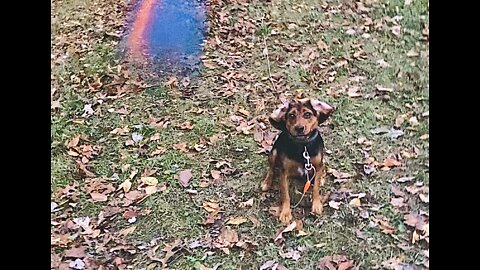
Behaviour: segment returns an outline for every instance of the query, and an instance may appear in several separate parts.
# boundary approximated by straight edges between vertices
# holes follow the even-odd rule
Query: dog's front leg
[[[284,170],[281,175],[279,180],[279,184],[281,196],[280,214],[279,218],[280,222],[284,223],[288,223],[292,218],[291,210],[290,206],[289,185],[289,176]]]
[[[264,180],[262,181],[261,186],[261,190],[265,192],[266,191],[267,191],[271,188],[272,184],[272,180],[274,176],[275,166],[276,161],[277,157],[277,151],[275,148],[271,153],[268,158],[268,165],[269,165],[267,174]]]
[[[320,195],[320,187],[323,186],[325,180],[324,175],[324,167],[325,166],[321,165],[317,168],[317,174],[316,172],[312,193],[312,213],[314,214],[321,215],[323,211],[323,206],[322,199]]]

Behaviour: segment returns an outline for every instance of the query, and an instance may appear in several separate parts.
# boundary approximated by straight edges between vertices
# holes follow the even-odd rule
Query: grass
[[[89,169],[98,176],[109,179],[116,187],[128,178],[133,171],[142,172],[146,169],[156,169],[155,177],[167,186],[166,191],[153,194],[141,203],[140,207],[151,210],[149,214],[137,217],[136,230],[128,236],[129,241],[149,243],[154,238],[160,246],[177,239],[202,239],[214,235],[214,228],[201,224],[207,215],[202,206],[203,201],[216,201],[221,206],[223,221],[234,216],[254,216],[259,223],[255,225],[249,221],[240,225],[226,225],[236,230],[241,238],[247,238],[258,245],[251,249],[232,248],[229,255],[216,248],[209,256],[201,248],[178,253],[171,262],[171,269],[199,269],[201,264],[208,266],[221,265],[221,269],[258,269],[265,261],[275,259],[290,269],[313,269],[322,257],[335,254],[345,254],[361,269],[373,269],[390,258],[405,256],[404,263],[421,264],[427,258],[420,252],[427,247],[424,242],[411,244],[412,229],[403,224],[403,214],[390,204],[392,179],[404,176],[414,176],[428,188],[429,183],[428,160],[429,143],[420,137],[429,132],[429,118],[420,116],[429,109],[428,43],[420,40],[429,15],[427,1],[413,1],[408,7],[401,1],[374,2],[364,14],[348,12],[348,2],[334,0],[324,1],[328,8],[319,7],[316,0],[281,0],[274,3],[250,2],[247,9],[237,4],[210,7],[215,10],[222,8],[230,14],[226,25],[233,27],[240,17],[255,22],[254,33],[235,34],[253,42],[252,48],[242,47],[243,53],[252,56],[244,58],[235,72],[251,75],[251,80],[237,80],[234,95],[226,99],[218,91],[226,81],[220,77],[226,69],[203,70],[197,82],[194,96],[183,97],[179,89],[160,86],[151,87],[142,92],[98,104],[100,90],[96,93],[72,80],[72,74],[81,78],[96,78],[123,61],[117,58],[115,43],[101,38],[84,53],[73,54],[52,68],[52,86],[58,90],[52,98],[60,101],[62,108],[52,111],[51,136],[51,183],[53,191],[83,180],[64,143],[81,134],[102,149],[89,163]],[[302,87],[307,94],[319,97],[337,108],[324,133],[327,150],[332,151],[327,157],[327,167],[356,175],[354,179],[342,184],[334,183],[330,174],[324,191],[336,192],[343,187],[368,194],[361,201],[370,212],[370,218],[361,217],[358,209],[348,205],[348,201],[337,210],[326,206],[321,217],[295,215],[302,218],[307,235],[302,237],[289,236],[281,246],[272,242],[276,232],[283,227],[267,210],[278,202],[278,190],[263,194],[257,191],[266,169],[266,157],[260,153],[252,135],[240,134],[229,118],[243,108],[252,114],[248,118],[267,116],[279,103],[279,97]],[[52,12],[56,19],[52,24],[52,40],[73,31],[63,23],[77,19],[84,29],[91,25],[92,15],[88,11],[100,5],[102,9],[109,9],[94,1],[55,1]],[[364,174],[362,164],[366,152],[380,163],[390,155],[416,149],[418,157],[403,159],[403,166],[387,171],[378,171],[370,176]],[[88,216],[96,218],[106,203],[92,203],[80,187],[80,195],[72,217]],[[200,182],[208,178],[217,161],[227,161],[236,170],[224,176],[222,182],[201,189]],[[369,132],[374,128],[393,125],[397,116],[409,114],[401,127],[405,134],[397,140]],[[263,49],[263,36],[267,39],[272,74],[278,74],[287,83],[274,92],[269,81],[262,79],[268,75]],[[218,48],[206,47],[207,58],[229,61],[228,55],[238,49],[225,42]],[[372,227],[372,216],[382,214],[399,232],[392,235],[383,233],[378,226]],[[196,195],[187,194],[176,178],[179,172],[191,168],[193,175],[190,187],[198,191]],[[143,249],[131,263],[135,269],[158,266]],[[366,15],[372,19],[368,39],[359,34],[347,35],[345,30],[361,27]],[[185,143],[192,148],[197,144],[207,145],[204,153],[191,149],[189,154],[171,148],[177,143]],[[316,48],[320,39],[329,47],[326,51],[316,50],[317,56],[307,61],[304,55],[306,47]],[[401,16],[402,35],[397,37],[391,33],[392,23],[385,17]],[[151,127],[149,117],[169,117],[170,124],[163,129]],[[409,211],[428,210],[428,205],[413,197],[408,200]],[[146,140],[142,145],[126,146],[133,132],[139,132]],[[300,247],[302,251],[299,261],[282,258],[281,254]],[[351,98],[341,90],[357,85],[364,98]],[[95,113],[87,118],[81,117],[85,104],[95,104]],[[109,134],[114,128],[127,126],[131,129],[126,136]],[[132,226],[125,219],[115,219],[113,228],[120,229]],[[226,38],[213,23],[208,37]],[[238,203],[254,197],[254,205],[250,208],[238,208]],[[394,92],[381,95],[376,89],[377,85],[394,88]],[[227,137],[209,145],[210,137],[223,133]],[[148,156],[157,147],[168,148],[162,155]],[[192,130],[183,130],[178,127],[187,120],[194,125]],[[362,136],[373,143],[368,147],[356,143]],[[354,56],[360,47],[366,56],[359,61]],[[349,59],[346,66],[334,67],[341,59]],[[265,109],[258,109],[255,102],[263,98]],[[407,119],[417,115],[418,125],[412,125]],[[410,250],[399,249],[399,243],[409,243]],[[147,139],[157,132],[160,138],[154,142]],[[388,63],[389,67],[378,67],[380,58]],[[406,56],[411,49],[420,54],[414,57]],[[121,107],[127,107],[128,114],[117,113]],[[336,71],[334,80],[329,80],[332,71]],[[364,77],[358,82],[351,79],[357,76]],[[363,240],[357,236],[358,230],[364,234]],[[293,50],[286,46],[300,44]],[[377,21],[383,25],[375,29]],[[194,113],[202,108],[204,113]]]

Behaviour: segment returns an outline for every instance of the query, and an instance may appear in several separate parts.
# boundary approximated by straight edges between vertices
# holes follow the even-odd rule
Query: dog
[[[323,210],[323,205],[320,194],[320,186],[324,185],[325,180],[324,157],[324,142],[318,130],[318,126],[329,118],[335,109],[330,105],[317,99],[305,98],[295,98],[284,103],[274,111],[269,117],[269,121],[273,127],[281,131],[277,136],[268,157],[268,172],[261,184],[261,190],[265,192],[271,188],[276,169],[279,169],[279,187],[281,196],[281,200],[279,220],[283,223],[288,223],[292,218],[290,203],[289,185],[291,180],[300,179],[306,183],[304,193],[311,183],[313,184],[312,199],[312,204],[311,209],[313,214],[321,215]]]

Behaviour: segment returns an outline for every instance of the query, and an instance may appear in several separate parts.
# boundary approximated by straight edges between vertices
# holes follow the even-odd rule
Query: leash
[[[304,148],[303,156],[306,161],[304,165],[305,170],[306,174],[306,182],[304,186],[302,195],[300,199],[297,203],[293,208],[296,208],[302,201],[311,184],[311,180],[313,180],[314,179],[316,175],[316,171],[315,167],[311,164],[310,159],[309,153],[308,152],[306,146]],[[314,177],[310,178],[309,173],[312,169],[313,171],[313,176]]]

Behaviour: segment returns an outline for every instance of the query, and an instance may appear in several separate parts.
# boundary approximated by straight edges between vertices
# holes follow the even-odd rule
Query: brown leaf
[[[77,258],[83,258],[86,256],[85,251],[85,246],[80,246],[78,247],[73,247],[70,249],[65,251],[65,255],[66,257]]]
[[[155,150],[150,153],[150,157],[151,156],[161,155],[166,152],[167,149],[164,147],[157,147]]]
[[[377,84],[376,88],[378,91],[383,92],[393,92],[394,90],[393,88],[389,88],[378,85]]]
[[[421,201],[425,203],[429,203],[429,194],[419,194],[419,197]]]
[[[183,170],[179,175],[179,180],[180,184],[184,187],[186,187],[188,186],[190,181],[192,177],[192,170],[190,169],[186,169],[188,170]]]
[[[210,202],[203,202],[203,208],[208,212],[214,212],[219,211],[219,205],[218,203]]]
[[[134,201],[139,199],[143,197],[144,196],[142,192],[137,190],[133,190],[135,191],[131,191],[127,193],[125,193],[125,197],[129,200]]]
[[[224,227],[218,237],[218,239],[220,242],[227,243],[228,246],[233,246],[237,241],[238,243],[238,235],[236,231],[228,227]]]
[[[345,255],[335,255],[331,256],[322,257],[317,265],[317,269],[324,270],[340,270],[338,269],[346,270],[350,269],[354,267],[353,262],[353,261],[348,259]]]
[[[393,158],[388,158],[384,161],[383,166],[388,167],[400,166],[401,164],[401,162]]]
[[[160,139],[160,133],[156,132],[158,133],[156,133],[149,138],[151,142],[152,141],[156,141]]]
[[[117,135],[117,134],[122,136],[127,135],[128,135],[130,131],[128,127],[129,126],[126,126],[122,128],[117,128],[113,129],[110,133],[111,134]]]
[[[240,216],[237,217],[229,219],[227,223],[225,224],[239,225],[248,221],[248,219],[244,217]]]
[[[299,261],[297,260],[300,259],[301,255],[299,251],[297,250],[291,249],[286,253],[280,253],[280,256],[283,258],[291,259],[295,261]]]
[[[107,201],[107,199],[108,199],[106,195],[101,193],[96,192],[92,192],[91,194],[90,192],[90,195],[94,201]]]
[[[387,234],[391,234],[396,231],[395,227],[391,226],[389,223],[387,218],[383,216],[379,215],[377,217],[376,215],[373,219],[379,226],[381,228],[383,233]]]
[[[347,92],[347,95],[352,98],[361,97],[362,95],[363,94],[359,93],[359,87],[357,86],[353,86],[355,87],[350,87]]]
[[[399,207],[399,208],[404,206],[405,205],[404,202],[404,198],[400,197],[401,198],[391,198],[391,204],[395,207]]]
[[[293,221],[292,223],[285,228],[279,233],[277,235],[274,240],[274,242],[278,242],[276,241],[284,239],[283,234],[284,233],[290,232],[294,230],[297,226],[297,223],[302,221]]]
[[[396,196],[399,197],[404,197],[405,195],[405,194],[401,189],[401,188],[395,185],[392,185],[391,188],[392,193]]]
[[[192,130],[193,128],[195,126],[188,121],[186,121],[184,122],[181,124],[180,123],[180,127],[179,125],[180,129],[185,130]]]
[[[188,153],[188,151],[187,144],[185,143],[181,143],[177,144],[173,144],[173,149],[176,150],[180,150],[181,152]]]
[[[130,191],[132,183],[131,182],[129,179],[126,179],[121,185],[120,183],[119,190],[121,187],[124,191],[126,193]]]
[[[80,136],[76,136],[68,143],[67,147],[70,148],[76,147],[78,145],[80,138]]]
[[[422,216],[419,215],[414,213],[409,213],[404,216],[405,221],[403,222],[407,225],[418,229],[423,229],[424,224],[425,224],[423,219]]]
[[[120,235],[125,236],[129,234],[134,232],[136,228],[136,225],[130,227],[128,227],[121,230],[119,232]]]
[[[212,170],[211,173],[212,178],[215,180],[219,180],[221,176],[221,172],[216,170]]]
[[[353,198],[349,203],[349,205],[351,205],[355,207],[359,207],[361,206],[361,202],[359,198]]]
[[[70,151],[67,151],[67,154],[71,156],[74,156],[75,157],[80,155],[76,152],[72,150],[68,150]]]
[[[253,202],[254,200],[255,199],[251,198],[250,199],[244,202],[241,202],[239,205],[240,208],[252,207],[253,206]]]

